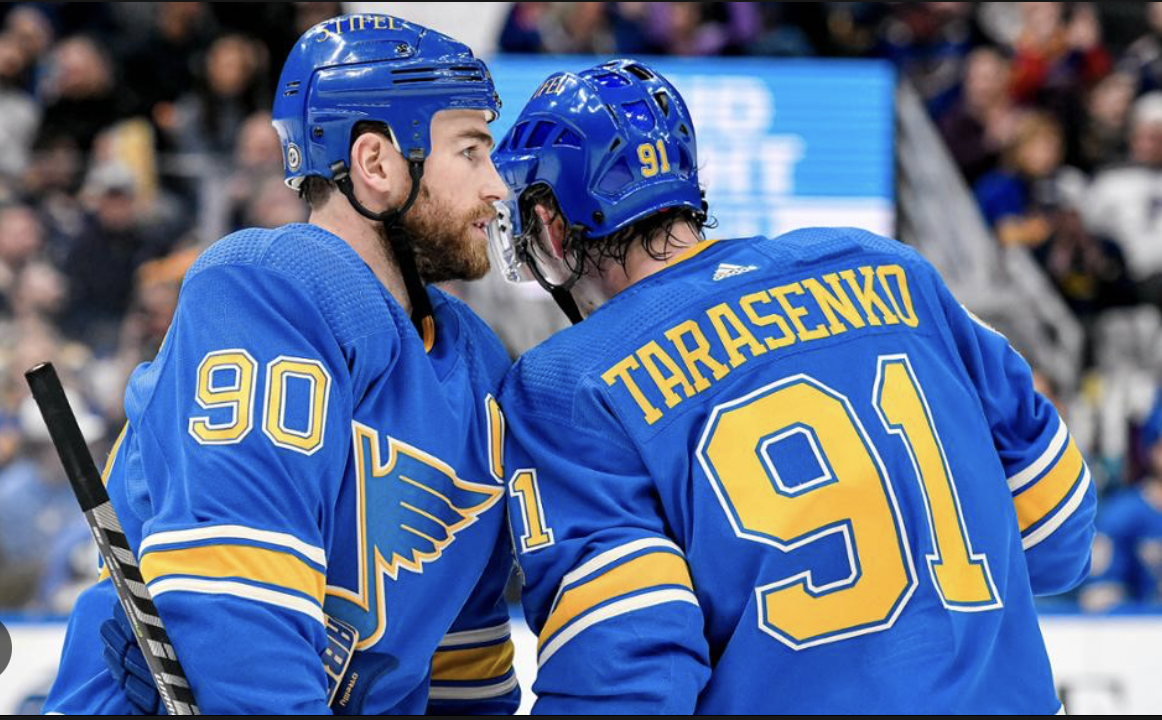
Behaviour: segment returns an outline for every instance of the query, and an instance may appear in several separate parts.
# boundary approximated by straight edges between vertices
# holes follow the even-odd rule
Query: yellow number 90
[[[324,365],[317,360],[282,356],[267,366],[264,432],[276,446],[310,455],[323,446],[326,416],[331,378]],[[251,355],[241,348],[208,353],[198,367],[196,399],[200,407],[207,411],[229,410],[229,420],[214,423],[209,416],[196,416],[189,420],[188,432],[199,443],[205,445],[229,445],[241,442],[252,430],[257,380],[257,363]],[[309,388],[304,415],[308,424],[302,431],[287,425],[287,408],[291,401],[287,383],[292,377],[305,382]]]

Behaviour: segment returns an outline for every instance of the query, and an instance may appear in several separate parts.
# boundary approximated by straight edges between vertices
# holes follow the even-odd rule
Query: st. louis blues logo
[[[503,496],[503,487],[474,483],[460,478],[453,468],[419,449],[389,437],[386,462],[381,456],[381,442],[375,430],[354,422],[353,432],[359,513],[360,559],[357,591],[328,586],[328,612],[335,613],[358,628],[360,639],[357,650],[376,644],[386,628],[384,578],[398,579],[401,570],[422,573],[425,564],[438,560],[460,532],[474,523]],[[363,612],[351,612],[335,606],[338,600],[353,603]],[[372,522],[368,522],[368,509],[374,509]]]

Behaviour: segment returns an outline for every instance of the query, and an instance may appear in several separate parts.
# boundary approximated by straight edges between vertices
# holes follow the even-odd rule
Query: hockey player
[[[1123,606],[1162,606],[1162,394],[1159,394],[1139,433],[1140,445],[1145,455],[1145,472],[1135,483],[1118,491],[1105,501],[1096,521],[1097,533],[1094,544],[1092,576],[1080,595],[1081,607],[1092,612],[1102,612]]]
[[[1029,367],[1004,338],[966,312],[924,258],[900,243],[858,229],[804,229],[773,239],[703,240],[706,212],[698,182],[694,127],[682,98],[670,83],[643,64],[622,59],[581,72],[553,74],[536,92],[493,158],[511,188],[509,234],[494,235],[513,276],[530,271],[577,323],[523,356],[506,377],[501,394],[511,445],[507,460],[510,517],[523,571],[525,614],[538,637],[537,712],[565,714],[1057,712],[1059,706],[1032,596],[1065,591],[1086,576],[1093,530],[1094,491],[1086,465],[1052,405],[1034,391]]]
[[[324,619],[338,618],[358,630],[357,684],[340,687],[339,709],[349,713],[514,711],[518,697],[502,591],[511,563],[499,476],[500,416],[492,395],[509,362],[496,337],[463,304],[424,283],[481,276],[488,267],[485,227],[506,190],[491,162],[489,124],[500,108],[488,71],[466,46],[438,33],[385,15],[349,15],[325,21],[306,32],[286,60],[272,114],[282,142],[287,182],[311,204],[310,223],[235,233],[209,248],[186,276],[173,325],[157,359],[136,369],[126,393],[127,426],[105,469],[108,489],[203,713],[327,713]],[[60,672],[45,709],[62,713],[127,712],[130,704],[104,663],[98,630],[116,605],[111,584],[104,580],[85,593],[72,613]]]

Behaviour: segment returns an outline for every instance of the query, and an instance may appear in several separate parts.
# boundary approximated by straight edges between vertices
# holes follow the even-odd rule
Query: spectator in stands
[[[116,346],[121,320],[128,308],[132,295],[134,273],[142,263],[166,254],[169,250],[166,240],[153,234],[141,221],[139,211],[135,205],[136,191],[132,174],[122,166],[111,165],[94,169],[87,183],[86,194],[91,197],[92,211],[81,233],[73,243],[64,266],[70,289],[70,301],[65,320],[65,327],[70,336],[81,340],[101,351],[111,351]]]
[[[39,260],[27,264],[19,273],[11,295],[11,303],[13,318],[18,322],[32,318],[53,322],[58,322],[67,298],[67,287],[63,275],[49,263]]]
[[[1147,4],[1148,31],[1141,37],[1129,46],[1120,62],[1123,70],[1137,76],[1143,92],[1162,90],[1162,2],[1151,2]]]
[[[1162,395],[1141,429],[1141,444],[1149,462],[1147,474],[1133,486],[1125,489],[1105,502],[1099,511],[1090,582],[1082,589],[1081,600],[1082,607],[1096,613],[1130,603],[1162,606]]]
[[[854,2],[850,3],[828,3],[827,27],[830,45],[838,55],[849,57],[864,57],[873,55],[878,43],[879,28],[892,10],[887,3]]]
[[[134,112],[151,119],[158,128],[168,128],[172,121],[173,103],[194,88],[194,62],[201,57],[209,43],[212,33],[204,2],[164,2],[152,6],[156,14],[152,31],[128,50],[124,55],[125,86],[134,96]]]
[[[246,207],[244,226],[251,227],[275,228],[288,223],[305,222],[308,214],[305,205],[292,194],[287,192],[282,178],[268,177],[257,186],[255,195]]]
[[[643,17],[645,37],[664,54],[680,56],[707,56],[736,53],[758,38],[762,28],[760,16],[755,3],[706,3],[669,2],[665,3],[642,3],[647,9]]]
[[[238,229],[246,226],[246,214],[266,181],[272,177],[281,180],[283,176],[281,143],[271,124],[270,114],[264,110],[253,114],[244,122],[237,137],[233,159],[233,169],[227,182],[227,196],[229,225],[230,229]],[[293,193],[283,193],[293,200]]]
[[[173,317],[182,280],[202,248],[188,244],[169,255],[143,263],[134,277],[133,299],[120,327],[116,352],[107,358],[100,358],[86,368],[89,380],[84,386],[96,409],[113,424],[120,425],[124,417],[124,388],[131,373],[141,363],[156,357]]]
[[[21,72],[17,77],[17,84],[25,90],[31,92],[35,90],[39,78],[40,64],[48,55],[54,39],[54,34],[51,24],[41,8],[32,3],[20,5],[12,9],[5,18],[4,34],[11,39],[19,51],[22,59]]]
[[[546,52],[541,29],[551,11],[551,2],[515,2],[511,5],[498,41],[500,51],[508,53],[535,54]]]
[[[269,92],[266,86],[266,63],[265,50],[261,44],[240,35],[229,35],[215,40],[207,54],[194,91],[185,95],[176,103],[171,121],[166,127],[175,148],[182,152],[208,154],[218,160],[224,160],[232,153],[241,127],[248,117],[268,105]]]
[[[1088,179],[1080,172],[1067,167],[1050,182],[1043,185],[1043,193],[1038,204],[1044,209],[1050,229],[1049,240],[1034,249],[1034,254],[1070,308],[1088,331],[1099,314],[1108,309],[1134,304],[1137,299],[1126,272],[1124,257],[1116,243],[1087,231],[1081,213],[1088,187]]]
[[[1117,71],[1104,78],[1093,88],[1086,101],[1086,115],[1079,140],[1079,167],[1088,172],[1095,172],[1112,163],[1125,161],[1127,153],[1128,119],[1138,88],[1137,77],[1127,72]]]
[[[610,54],[617,50],[606,9],[606,2],[575,2],[571,3],[552,3],[540,26],[543,47],[545,52],[557,54]]]
[[[985,219],[1003,245],[1036,247],[1046,241],[1052,230],[1043,208],[1039,207],[1038,201],[1043,195],[1038,188],[1047,183],[1053,183],[1063,164],[1063,140],[1060,127],[1051,116],[1034,112],[1021,119],[1005,151],[1003,165],[1000,169],[984,175],[976,185],[975,193]]]
[[[897,3],[890,6],[891,13],[880,29],[880,43],[878,54],[892,62],[914,85],[934,116],[943,113],[950,105],[964,72],[964,63],[978,37],[972,21],[972,5],[955,2],[922,2],[918,3]]]
[[[20,79],[26,70],[26,60],[15,39],[8,33],[0,33],[0,118],[5,119],[0,125],[0,148],[4,149],[0,154],[0,183],[18,177],[27,166],[29,153],[39,125],[40,111],[39,107]]]
[[[1112,57],[1104,45],[1100,20],[1090,3],[1021,2],[1025,23],[1016,42],[1013,66],[1013,93],[1018,102],[1035,105],[1055,117],[1062,128],[1066,157],[1070,163],[1077,164],[1079,138],[1084,121],[1085,99],[1088,91],[1112,69]]]
[[[960,99],[939,119],[939,128],[957,164],[970,186],[985,174],[995,169],[1001,157],[1001,152],[1014,132],[1020,114],[1010,96],[1010,60],[995,47],[986,46],[972,50],[967,59]]]
[[[1162,309],[1162,91],[1155,91],[1144,96],[1135,103],[1131,117],[1130,146],[1130,164],[1107,170],[1098,175],[1090,192],[1086,212],[1087,223],[1094,232],[1107,235],[1118,243],[1126,257],[1129,273],[1142,300]]]
[[[99,133],[125,116],[128,110],[124,94],[116,90],[112,63],[105,50],[93,39],[81,36],[75,36],[64,40],[53,49],[51,67],[43,88],[43,97],[47,98],[36,147],[45,147],[56,142],[72,142],[81,152],[88,153]]]
[[[1112,58],[1103,45],[1101,25],[1094,9],[1090,3],[1021,2],[1024,19],[1021,35],[1016,39],[1013,78],[1013,92],[1019,102],[1035,102],[1049,108],[1062,107],[1084,87],[1094,84],[1107,74],[1112,66]]]
[[[14,205],[0,208],[0,316],[12,311],[13,296],[16,290],[21,272],[42,253],[44,242],[43,226],[32,209],[23,205]]]

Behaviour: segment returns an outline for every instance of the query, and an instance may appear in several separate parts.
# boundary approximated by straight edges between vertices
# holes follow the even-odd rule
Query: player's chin
[[[465,254],[465,261],[462,265],[459,279],[467,281],[479,280],[487,274],[491,265],[486,246],[475,244],[467,254]]]
[[[487,229],[478,223],[471,223],[465,233],[461,233],[459,247],[457,248],[459,279],[468,281],[481,279],[487,274],[490,268],[490,260],[487,243]]]
[[[433,283],[451,281],[466,281],[479,280],[487,274],[490,268],[490,260],[486,243],[481,242],[473,237],[474,233],[462,233],[458,242],[446,245],[441,251],[425,253],[417,259],[422,274],[426,282]]]

